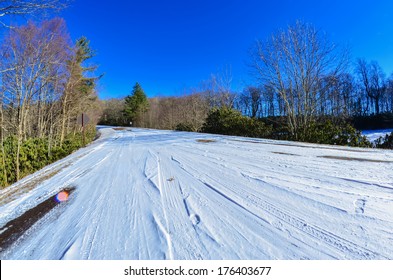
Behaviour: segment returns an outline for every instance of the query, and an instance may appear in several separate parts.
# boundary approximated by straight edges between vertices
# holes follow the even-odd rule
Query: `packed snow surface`
[[[64,188],[75,188],[66,202],[59,204],[32,226],[14,243],[0,252],[0,259],[393,259],[393,151],[342,147],[182,132],[137,129],[117,130],[102,127],[100,139],[83,149],[0,192],[0,228]]]

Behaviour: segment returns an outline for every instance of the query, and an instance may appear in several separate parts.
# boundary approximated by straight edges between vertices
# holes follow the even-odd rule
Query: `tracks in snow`
[[[172,169],[171,160],[165,156],[162,156],[161,153],[155,153],[154,155],[156,159],[157,167],[158,187],[160,194],[163,214],[165,219],[165,229],[161,224],[161,228],[167,240],[168,252],[168,259],[175,259],[180,256],[184,259],[202,259],[207,256],[207,252],[203,245],[200,242],[193,223],[190,216],[189,209],[187,205],[181,185],[178,178],[175,174],[176,170]]]
[[[305,220],[297,216],[294,211],[290,212],[282,206],[278,206],[264,199],[263,191],[251,192],[245,186],[248,184],[244,184],[244,187],[231,184],[222,185],[219,179],[207,174],[201,174],[200,170],[193,168],[192,162],[185,157],[181,159],[172,158],[178,165],[185,171],[196,177],[208,187],[220,195],[225,199],[233,202],[236,206],[241,208],[253,215],[265,221],[269,221],[274,226],[281,231],[290,232],[293,237],[303,240],[305,235],[309,236],[319,245],[323,244],[328,246],[332,251],[341,251],[343,258],[356,259],[384,259],[387,258],[360,246],[333,233],[311,224]],[[205,163],[210,169],[214,168],[213,164]],[[361,205],[357,208],[361,211]],[[254,180],[255,178],[250,177],[250,180]],[[231,182],[230,178],[227,178],[229,182]],[[229,173],[225,175],[231,176]],[[217,163],[220,165],[223,163]]]
[[[302,148],[295,151],[288,145],[288,153],[273,147],[271,151],[264,151],[271,146],[240,143],[236,149],[219,137],[208,136],[218,141],[200,143],[195,140],[196,134],[162,133],[136,130],[132,133],[121,131],[70,159],[71,164],[35,188],[28,194],[0,213],[0,225],[33,207],[66,185],[76,186],[72,201],[47,215],[32,227],[28,235],[12,246],[6,258],[55,259],[273,259],[388,259],[393,257],[390,226],[393,222],[390,211],[392,203],[391,189],[380,186],[389,186],[392,177],[388,174],[373,178],[368,170],[363,177],[374,181],[379,185],[361,184],[342,179],[346,176],[338,168],[328,169],[330,173],[317,173],[330,167],[330,161],[319,159],[317,169],[304,159],[312,159],[306,153],[295,158],[289,154],[301,153]],[[333,204],[329,199],[336,199]],[[51,242],[46,242],[49,235]]]

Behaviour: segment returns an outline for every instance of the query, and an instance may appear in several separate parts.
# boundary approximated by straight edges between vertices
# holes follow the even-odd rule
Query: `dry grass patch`
[[[372,159],[356,158],[341,156],[317,156],[320,158],[324,158],[340,160],[351,161],[367,162],[384,163],[393,163],[393,161],[389,161],[379,160]]]
[[[270,143],[265,142],[249,140],[241,140],[229,139],[227,140],[232,141],[241,142],[258,144],[269,145],[283,146],[290,147],[298,147],[303,148],[318,149],[333,150],[337,150],[350,152],[361,153],[370,153],[374,151],[370,150],[360,150],[356,149],[346,148],[343,146],[337,146],[331,145],[331,147],[327,147],[330,145],[326,144],[306,143],[304,144],[311,144],[316,146],[310,146],[306,145],[298,144],[294,141],[293,144],[278,143],[268,142]],[[319,145],[326,145],[324,146],[317,146]],[[357,147],[352,147],[355,148],[359,148]],[[299,142],[302,143],[304,142]]]
[[[218,142],[216,140],[210,139],[200,139],[196,140],[197,142],[202,143],[207,143]]]
[[[123,127],[117,127],[115,128],[111,128],[114,130],[118,131],[129,130],[127,128]]]
[[[290,153],[280,152],[272,152],[273,154],[288,155],[294,156],[298,156],[300,155]]]

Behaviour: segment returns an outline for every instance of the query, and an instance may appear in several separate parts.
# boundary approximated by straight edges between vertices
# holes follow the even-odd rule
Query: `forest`
[[[393,148],[392,134],[370,144],[361,134],[361,129],[393,128],[393,75],[387,75],[376,61],[367,61],[362,58],[352,59],[349,51],[331,42],[325,33],[310,24],[299,21],[273,34],[268,39],[256,41],[247,57],[252,83],[240,91],[233,91],[230,65],[181,95],[170,97],[148,97],[141,84],[130,81],[131,92],[124,98],[99,100],[97,87],[101,75],[97,74],[98,66],[90,62],[96,53],[88,38],[82,37],[73,41],[68,31],[65,20],[57,17],[10,26],[5,19],[9,16],[34,15],[40,19],[40,14],[65,8],[66,2],[58,0],[1,1],[0,18],[5,33],[0,42],[0,186],[5,187],[49,164],[68,155],[93,140],[96,135],[95,124],[165,129],[213,133],[363,147]],[[82,115],[89,116],[89,124],[82,126],[79,120]]]

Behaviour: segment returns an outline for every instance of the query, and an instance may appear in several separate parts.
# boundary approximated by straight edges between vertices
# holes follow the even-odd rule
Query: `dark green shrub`
[[[389,134],[387,134],[383,137],[378,138],[376,141],[376,146],[377,148],[388,149],[393,149],[393,132]]]
[[[17,138],[14,136],[10,136],[5,139],[3,143],[4,147],[4,155],[1,150],[0,153],[0,186],[6,186],[16,181],[16,168],[15,161],[17,150]]]
[[[56,161],[65,157],[83,146],[83,141],[82,132],[68,135],[61,146],[52,147],[49,152],[49,143],[47,138],[31,138],[22,142],[19,155],[19,168],[21,177],[26,176]],[[0,187],[4,187],[16,182],[16,164],[17,146],[18,142],[16,136],[9,136],[4,141],[4,153],[0,149]],[[85,136],[86,143],[92,142],[96,134],[95,126],[86,127]]]
[[[366,137],[361,135],[361,132],[357,130],[349,124],[335,124],[330,120],[325,121],[317,123],[313,122],[308,128],[304,134],[300,136],[301,140],[306,142],[322,144],[339,145],[358,147],[371,147],[371,143],[367,139]]]
[[[176,126],[175,130],[178,131],[186,131],[191,132],[195,131],[192,126],[192,125],[185,123],[178,123]]]
[[[244,116],[238,111],[234,109],[225,107],[215,108],[210,111],[202,128],[202,132],[218,134],[229,135],[243,136],[250,137],[266,137],[270,135],[272,131],[272,126],[266,126],[262,121]]]
[[[50,163],[48,153],[48,140],[43,138],[30,138],[22,143],[20,151],[20,160],[19,158],[20,165],[20,169],[22,177],[27,175],[40,169]]]

